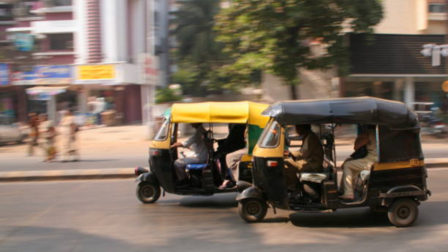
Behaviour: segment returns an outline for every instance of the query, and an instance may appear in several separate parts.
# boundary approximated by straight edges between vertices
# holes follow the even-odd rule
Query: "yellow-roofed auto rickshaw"
[[[216,193],[231,192],[236,191],[236,187],[230,188],[219,188],[223,180],[219,164],[216,157],[214,148],[217,142],[214,138],[213,124],[230,124],[244,127],[241,137],[245,137],[244,129],[246,129],[246,138],[247,154],[242,157],[238,170],[239,180],[251,182],[252,151],[269,118],[260,114],[267,108],[266,104],[243,101],[241,102],[215,102],[193,103],[176,103],[164,113],[164,122],[150,145],[149,152],[149,171],[138,166],[135,171],[138,183],[137,190],[137,198],[144,203],[155,203],[161,195],[161,188],[165,192],[181,195],[212,195]],[[202,123],[209,127],[203,137],[207,147],[208,157],[206,163],[194,164],[188,164],[185,168],[188,178],[188,185],[179,186],[174,166],[174,162],[179,156],[177,147],[172,148],[173,143],[177,143],[179,123],[187,123],[191,124]]]
[[[253,184],[241,182],[238,186],[239,215],[245,222],[255,222],[263,220],[269,207],[283,209],[304,212],[332,212],[342,208],[369,207],[373,210],[387,212],[390,222],[397,227],[411,226],[417,218],[419,202],[427,200],[429,193],[426,182],[427,176],[420,140],[420,126],[415,113],[408,109],[403,103],[368,97],[277,102],[263,112],[270,120],[258,142],[253,152],[254,166],[252,170]],[[376,157],[366,169],[353,176],[355,198],[348,201],[343,199],[338,194],[338,176],[335,165],[336,151],[334,141],[334,128],[341,124],[368,125],[376,147],[370,150]],[[320,135],[324,156],[320,172],[296,173],[300,189],[298,194],[292,193],[286,185],[285,154],[291,143],[288,126],[309,125],[318,126],[331,125],[331,131]],[[318,197],[311,198],[312,193]]]

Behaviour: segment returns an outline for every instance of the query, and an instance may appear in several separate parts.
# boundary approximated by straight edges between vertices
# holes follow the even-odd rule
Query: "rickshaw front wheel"
[[[267,204],[263,201],[259,199],[247,199],[240,201],[238,205],[238,211],[241,218],[248,223],[259,222],[263,220],[267,213]]]
[[[410,226],[414,223],[418,216],[419,211],[418,210],[418,206],[414,199],[406,198],[402,198],[394,201],[388,211],[388,216],[389,220],[394,226],[399,227],[406,227]]]
[[[136,192],[138,198],[141,202],[146,204],[153,203],[154,203],[159,199],[161,192],[160,186],[147,182],[140,182],[137,187]]]

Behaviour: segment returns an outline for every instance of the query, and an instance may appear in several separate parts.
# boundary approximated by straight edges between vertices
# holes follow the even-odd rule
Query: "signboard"
[[[35,83],[39,85],[44,84],[70,84],[71,82],[71,67],[67,65],[56,65],[52,66],[37,66],[34,68],[35,76],[36,78]]]
[[[79,80],[106,80],[115,79],[115,70],[114,65],[85,65],[83,66],[78,66],[78,76],[77,76]]]
[[[139,57],[140,82],[140,84],[155,85],[159,85],[159,74],[160,76],[158,57],[153,55],[147,54],[141,54]]]
[[[10,82],[10,73],[8,64],[2,63],[0,63],[0,85],[8,85]]]
[[[30,34],[22,33],[18,33],[14,34],[14,44],[17,50],[20,51],[32,51],[34,46],[34,35]]]
[[[12,85],[52,85],[71,84],[71,66],[67,65],[54,65],[52,66],[34,66],[33,71],[23,72],[13,72],[12,77]]]
[[[12,75],[12,84],[15,85],[34,85],[35,83],[36,76],[34,71],[30,71],[28,72],[13,72]]]
[[[74,67],[75,73],[74,72],[75,80],[75,84],[85,84],[106,83],[113,83],[117,82],[117,71],[115,65],[80,65]]]

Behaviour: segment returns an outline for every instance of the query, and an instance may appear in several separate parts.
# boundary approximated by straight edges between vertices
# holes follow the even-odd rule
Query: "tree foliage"
[[[186,94],[195,95],[204,95],[208,86],[206,84],[211,82],[211,80],[216,80],[213,70],[218,68],[223,64],[224,56],[222,53],[222,44],[216,41],[216,31],[213,29],[215,21],[215,15],[220,11],[220,0],[189,0],[187,1],[178,1],[181,5],[178,11],[174,13],[175,16],[174,23],[176,27],[174,31],[178,44],[177,55],[179,62],[179,72],[173,75],[173,81],[182,85]]]
[[[230,7],[222,10],[217,17],[215,26],[220,35],[217,39],[225,45],[224,51],[233,60],[231,64],[221,67],[221,74],[229,76],[234,75],[239,77],[241,82],[245,77],[248,82],[249,74],[256,70],[263,70],[282,78],[286,84],[293,85],[298,84],[298,68],[317,69],[325,69],[337,65],[342,75],[346,72],[348,64],[347,52],[343,41],[345,28],[357,32],[372,33],[372,26],[377,25],[382,18],[382,8],[380,0],[233,0]],[[317,40],[327,46],[327,53],[320,57],[314,57],[310,52],[309,43]]]
[[[161,88],[156,90],[156,104],[158,104],[170,102],[174,102],[181,101],[182,99],[178,94],[177,96],[176,91],[167,87],[168,88]]]

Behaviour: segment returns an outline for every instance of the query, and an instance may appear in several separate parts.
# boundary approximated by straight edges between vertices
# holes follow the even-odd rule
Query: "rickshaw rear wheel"
[[[161,192],[160,186],[147,182],[140,182],[137,187],[136,192],[138,199],[143,203],[147,204],[154,203],[159,199]]]
[[[259,222],[263,220],[267,213],[267,208],[268,208],[267,204],[263,201],[259,199],[247,199],[239,202],[238,207],[238,211],[241,218],[248,223]]]
[[[394,201],[388,211],[388,216],[389,220],[394,226],[399,227],[407,227],[412,225],[416,220],[418,216],[419,211],[418,210],[418,206],[414,199],[406,198],[402,198]]]

